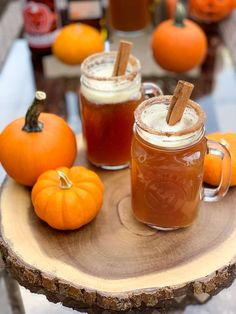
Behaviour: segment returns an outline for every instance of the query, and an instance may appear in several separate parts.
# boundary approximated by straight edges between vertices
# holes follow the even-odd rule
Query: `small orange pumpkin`
[[[232,175],[231,182],[231,186],[235,186],[236,184],[236,133],[223,133],[217,132],[219,133],[213,133],[206,135],[209,140],[217,141],[226,146],[226,147],[229,151],[231,155]],[[204,165],[204,181],[209,184],[216,186],[218,186],[220,182],[221,169],[222,161],[219,157],[212,155],[206,155]]]
[[[38,217],[47,223],[53,228],[61,230],[74,230],[90,222],[97,214],[102,206],[103,194],[103,185],[96,173],[83,167],[78,166],[70,169],[64,167],[56,170],[47,171],[40,176],[33,188],[31,198],[36,213]]]
[[[176,15],[174,20],[172,19],[167,20],[158,25],[152,36],[152,49],[154,58],[159,65],[163,68],[170,71],[179,73],[187,71],[197,66],[202,63],[206,55],[207,49],[207,39],[205,34],[201,28],[194,22],[184,18],[185,16],[185,10],[183,5],[179,2],[177,5]]]
[[[54,42],[52,48],[53,53],[58,59],[67,64],[71,65],[80,64],[86,58],[90,55],[94,53],[103,51],[104,46],[104,42],[101,34],[95,28],[85,24],[80,23],[73,23],[62,28],[59,33]]]
[[[23,185],[32,186],[40,175],[47,170],[51,169],[55,169],[61,166],[66,166],[71,167],[76,157],[77,149],[75,135],[65,121],[61,118],[53,114],[45,113],[39,113],[38,108],[39,104],[46,98],[46,93],[37,91],[34,102],[29,108],[25,117],[17,119],[9,124],[3,131],[0,136],[0,159],[2,164],[8,175]]]
[[[231,12],[235,4],[233,0],[190,0],[189,3],[189,11],[192,16],[204,22],[216,22],[221,20],[228,16]]]

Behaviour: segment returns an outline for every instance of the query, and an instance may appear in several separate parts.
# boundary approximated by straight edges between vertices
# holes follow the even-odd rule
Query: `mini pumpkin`
[[[93,27],[85,24],[79,23],[74,23],[66,26],[61,29],[53,44],[52,49],[54,55],[61,61],[67,64],[72,65],[80,64],[86,58],[91,54],[103,51],[104,47],[104,42],[101,34]]]
[[[185,9],[182,3],[178,2],[177,5],[175,19],[168,19],[157,26],[152,36],[152,49],[154,58],[159,65],[166,70],[179,73],[187,71],[201,64],[206,56],[207,48],[207,39],[205,34],[201,28],[196,23],[185,18]]]
[[[235,4],[234,0],[190,0],[189,3],[189,9],[190,15],[196,18],[201,21],[206,22],[217,22],[223,19],[228,16],[231,12]]]
[[[47,171],[39,177],[32,191],[32,202],[37,216],[55,229],[64,230],[74,230],[90,222],[97,214],[102,206],[103,194],[103,185],[100,179],[96,173],[81,166],[77,166],[70,169],[64,167],[56,170]]]
[[[53,114],[39,112],[39,105],[43,102],[46,97],[46,93],[38,91],[32,104],[27,111],[26,116],[15,120],[8,125],[3,131],[0,136],[0,159],[2,164],[8,175],[23,185],[32,186],[40,175],[47,170],[51,169],[55,169],[61,166],[71,167],[76,157],[77,149],[75,135],[65,121],[61,118]]]
[[[218,132],[216,133],[212,133],[207,135],[207,139],[219,142],[226,147],[229,151],[231,155],[231,163],[232,169],[231,186],[235,186],[236,184],[236,133],[222,133]],[[204,181],[209,184],[216,186],[218,186],[220,182],[220,178],[221,172],[222,161],[219,157],[212,155],[206,155],[204,165]]]

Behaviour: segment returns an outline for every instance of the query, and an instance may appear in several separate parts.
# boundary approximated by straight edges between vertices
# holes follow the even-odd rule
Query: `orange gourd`
[[[3,131],[0,136],[0,158],[2,165],[10,177],[23,185],[32,186],[40,175],[47,170],[51,169],[55,169],[61,166],[66,166],[71,167],[76,157],[77,152],[75,135],[65,121],[61,118],[53,114],[45,113],[39,113],[38,109],[39,105],[46,97],[45,93],[37,91],[34,102],[29,108],[25,117],[17,119],[9,124]]]
[[[103,185],[96,173],[83,167],[78,166],[70,169],[62,167],[56,170],[47,171],[40,176],[33,188],[31,198],[37,216],[53,228],[61,230],[74,230],[90,222],[97,214],[102,206],[103,194]]]
[[[207,48],[207,39],[205,34],[201,28],[194,22],[184,18],[185,16],[185,10],[182,4],[178,2],[175,18],[167,20],[161,23],[155,30],[152,37],[152,46],[153,56],[157,63],[163,68],[170,71],[179,73],[187,71],[201,64],[206,56]]]
[[[236,184],[236,133],[223,133],[217,132],[219,133],[212,133],[206,136],[210,140],[211,140],[219,142],[224,145],[229,151],[231,155],[231,163],[232,167],[231,171],[232,173],[231,182],[231,186],[235,186]],[[204,181],[209,184],[216,186],[218,186],[220,181],[220,178],[222,161],[219,157],[212,155],[206,155],[204,165]]]
[[[80,64],[86,58],[91,54],[103,51],[104,47],[103,39],[100,33],[94,28],[88,25],[84,24],[79,24],[75,23],[66,26],[62,28],[55,40],[52,47],[53,54],[61,61],[67,64],[72,65]]]
[[[217,22],[223,19],[229,15],[235,5],[234,0],[190,0],[189,3],[189,9],[190,15],[196,18],[201,21],[206,22]]]

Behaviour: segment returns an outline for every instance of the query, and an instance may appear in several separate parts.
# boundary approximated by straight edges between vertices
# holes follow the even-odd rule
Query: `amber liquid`
[[[203,164],[206,151],[206,139],[202,138],[199,142],[189,147],[173,151],[166,149],[158,148],[147,143],[136,134],[133,140],[131,153],[132,157],[131,161],[132,169],[131,173],[132,179],[132,206],[134,214],[138,220],[153,226],[164,228],[174,228],[185,227],[191,225],[197,214],[203,177]]]
[[[150,23],[151,18],[150,11],[150,0],[110,0],[109,10],[110,22],[112,27],[117,30],[129,32],[141,30],[147,27]]]
[[[85,98],[82,93],[80,93],[81,115],[82,117],[83,133],[86,143],[87,149],[87,156],[90,162],[98,166],[117,166],[127,164],[130,160],[130,153],[134,119],[134,111],[142,99],[138,100],[132,100],[120,103],[112,104],[96,104],[92,103]]]

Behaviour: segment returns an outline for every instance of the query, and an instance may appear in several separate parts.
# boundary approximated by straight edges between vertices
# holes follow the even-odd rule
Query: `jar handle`
[[[161,95],[163,95],[163,93],[160,87],[157,85],[151,82],[145,82],[141,85],[143,85],[145,97],[146,99],[149,98]]]
[[[230,153],[226,147],[226,146],[220,143],[208,140],[207,143],[207,153],[210,154],[217,156],[222,160],[221,175],[219,186],[215,188],[203,188],[201,197],[203,201],[210,202],[218,201],[219,200],[224,197],[227,192],[230,185],[231,179],[231,157]]]

